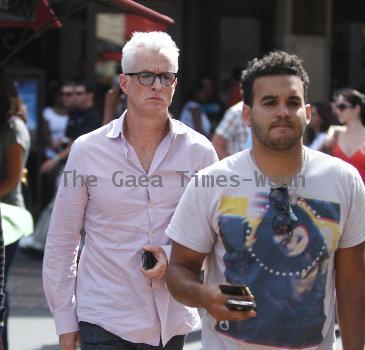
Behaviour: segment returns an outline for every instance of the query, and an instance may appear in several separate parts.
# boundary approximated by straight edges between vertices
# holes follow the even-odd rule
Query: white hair
[[[178,69],[178,64],[179,50],[175,43],[170,36],[170,35],[164,32],[156,31],[151,32],[134,32],[131,38],[124,46],[122,52],[122,61],[121,59],[122,71],[125,73],[130,73],[133,68],[134,58],[135,53],[138,49],[143,48],[154,52],[163,54],[170,59],[172,66],[173,73],[177,73]]]

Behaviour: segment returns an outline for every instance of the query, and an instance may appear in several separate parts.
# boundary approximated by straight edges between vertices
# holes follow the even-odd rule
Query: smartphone
[[[222,293],[230,295],[245,296],[252,296],[252,294],[248,286],[244,285],[236,285],[224,284],[220,284],[219,287]]]
[[[142,262],[143,268],[144,270],[148,270],[153,268],[157,262],[157,260],[152,253],[148,251],[142,250]]]
[[[226,303],[228,309],[242,311],[250,311],[255,309],[256,305],[253,301],[249,301],[233,300],[228,300]]]
[[[243,296],[252,296],[252,294],[248,286],[244,285],[236,285],[224,284],[220,284],[219,287],[222,292],[222,293],[230,295]],[[226,302],[227,309],[228,308],[232,310],[247,311],[253,310],[257,307],[254,301],[250,301],[232,300],[231,299]]]

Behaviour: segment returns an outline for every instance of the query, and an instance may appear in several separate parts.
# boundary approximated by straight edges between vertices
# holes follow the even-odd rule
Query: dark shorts
[[[107,331],[101,327],[87,322],[80,322],[81,349],[84,350],[182,350],[184,345],[185,337],[184,335],[173,336],[164,348],[160,342],[160,346],[154,346],[142,343],[133,343],[125,340]]]

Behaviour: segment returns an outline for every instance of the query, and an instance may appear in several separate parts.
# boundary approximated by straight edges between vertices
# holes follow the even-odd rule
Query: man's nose
[[[152,85],[150,86],[154,89],[161,90],[162,86],[162,84],[159,76],[156,76],[156,77]]]
[[[277,114],[279,116],[289,116],[290,112],[288,107],[286,103],[280,103],[279,105],[278,103]]]

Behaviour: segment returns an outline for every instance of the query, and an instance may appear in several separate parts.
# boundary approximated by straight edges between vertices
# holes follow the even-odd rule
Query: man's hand
[[[219,321],[227,320],[236,321],[241,320],[245,320],[256,316],[256,312],[252,310],[250,311],[243,311],[231,310],[227,308],[226,303],[229,299],[230,300],[255,301],[253,296],[244,296],[230,295],[222,293],[220,289],[218,284],[206,284],[202,286],[206,292],[206,304],[204,307],[210,315]]]
[[[163,278],[166,272],[168,261],[167,257],[163,249],[159,246],[145,246],[141,248],[152,253],[153,254],[157,261],[155,265],[152,269],[146,270],[142,270],[145,276],[149,278],[159,279]]]
[[[197,307],[206,309],[209,314],[217,320],[229,320],[233,321],[249,319],[256,316],[256,311],[243,311],[231,310],[226,306],[226,302],[231,299],[234,300],[241,300],[252,301],[254,297],[240,296],[236,296],[222,293],[218,284],[203,284],[200,277],[201,270],[203,262],[207,254],[192,250],[174,241],[172,241],[172,248],[167,275],[166,279],[167,287],[174,298],[181,303],[191,307]]]
[[[73,332],[69,333],[66,333],[59,336],[59,340],[60,348],[63,350],[75,350],[79,348],[80,346],[80,332]]]

